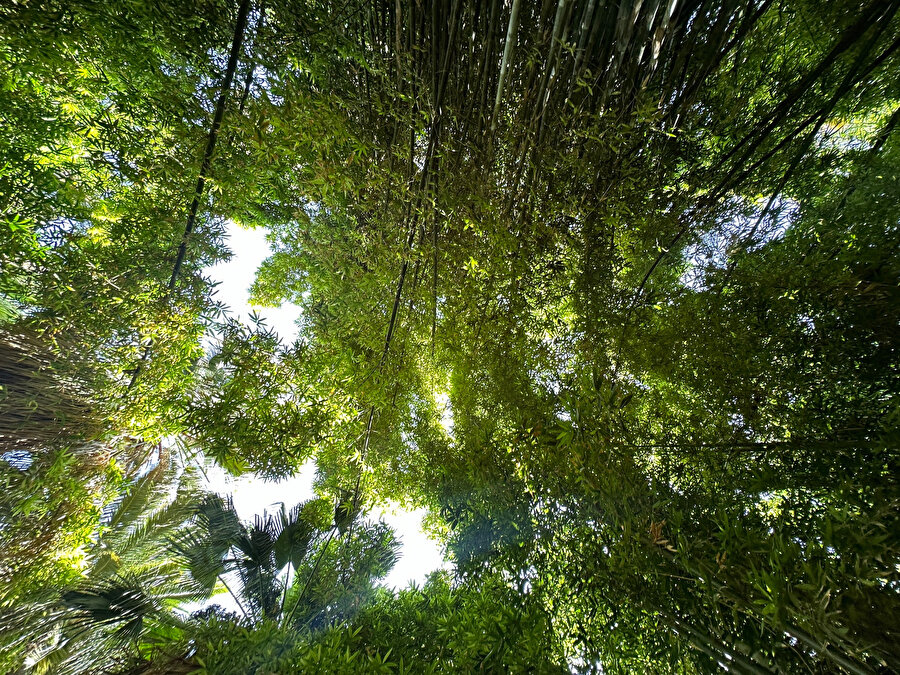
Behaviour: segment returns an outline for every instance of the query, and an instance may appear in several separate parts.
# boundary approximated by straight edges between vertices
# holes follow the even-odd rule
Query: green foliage
[[[375,581],[388,573],[396,560],[398,543],[391,529],[382,523],[372,524],[356,523],[339,539],[333,538],[337,524],[323,519],[326,505],[322,499],[315,499],[275,513],[257,516],[253,523],[241,523],[230,500],[211,494],[199,504],[192,527],[181,532],[172,544],[194,579],[210,592],[220,580],[233,595],[247,621],[280,620],[283,624],[307,628],[321,628],[350,617],[373,596]]]
[[[41,455],[28,457],[28,468],[15,467],[15,456],[6,454],[0,469],[0,486],[2,490],[0,509],[2,559],[0,569],[3,586],[0,603],[7,608],[46,588],[71,582],[76,578],[83,562],[84,548],[98,524],[101,513],[98,505],[108,500],[121,479],[114,465],[108,465],[108,448],[89,445],[79,447],[50,449]]]
[[[196,179],[181,172],[198,160],[192,151],[204,113],[198,85],[208,70],[205,39],[218,40],[213,32],[191,44],[170,28],[184,6],[140,7],[139,14],[126,14],[122,7],[77,3],[53,11],[18,4],[4,9],[0,51],[6,93],[0,106],[5,131],[0,138],[2,158],[2,217],[8,232],[0,256],[4,270],[1,294],[25,310],[25,316],[65,358],[93,359],[106,367],[108,396],[118,398],[128,394],[115,422],[134,433],[151,436],[171,432],[165,402],[189,382],[185,377],[199,354],[198,342],[206,315],[214,309],[197,270],[223,256],[215,220],[206,218],[198,231],[196,254],[182,275],[183,282],[174,297],[166,297],[164,284],[171,271],[171,257],[180,235],[187,191]],[[154,386],[127,387],[136,366],[150,371]],[[137,365],[148,340],[156,346],[150,364]]]
[[[320,493],[335,497],[242,523],[226,500],[207,498],[177,542],[177,583],[210,591],[227,578],[245,617],[207,616],[168,625],[143,600],[155,596],[106,556],[99,591],[72,585],[69,604],[100,621],[116,597],[134,610],[121,624],[140,639],[137,661],[212,672],[502,670],[712,673],[724,663],[738,672],[885,672],[900,669],[897,518],[900,189],[898,4],[878,1],[677,2],[313,3],[272,0],[253,7],[231,93],[218,88],[234,29],[234,8],[220,3],[67,3],[64,9],[17,4],[2,10],[0,196],[0,321],[23,334],[39,333],[48,362],[94,363],[98,372],[81,393],[53,372],[16,362],[41,393],[35,422],[0,431],[3,446],[32,453],[34,469],[3,469],[11,495],[0,533],[20,560],[30,535],[46,560],[63,545],[34,535],[47,517],[68,514],[81,537],[108,463],[66,473],[83,446],[124,433],[151,441],[179,433],[230,470],[278,478],[315,458]],[[258,270],[252,296],[266,306],[290,300],[301,307],[301,339],[287,347],[265,325],[223,320],[201,269],[227,256],[220,235],[225,220],[266,229],[273,253]],[[366,504],[390,499],[430,508],[458,572],[456,580],[393,595],[375,588],[396,557],[397,539],[385,525],[360,523]],[[157,526],[153,510],[129,536],[107,535],[108,546],[136,547]],[[204,181],[195,229],[186,236],[187,211],[199,177]],[[64,475],[80,506],[66,510],[53,481]],[[41,456],[41,432],[88,442],[62,444]],[[213,102],[228,95],[221,127],[212,123]],[[202,146],[218,132],[217,151],[203,162]],[[200,339],[210,327],[217,346],[205,355]],[[82,400],[105,403],[101,421]]]
[[[192,660],[199,666],[198,672],[218,674],[309,671],[327,673],[450,673],[483,670],[490,672],[567,672],[546,636],[547,618],[540,609],[520,600],[499,580],[489,581],[479,588],[453,588],[446,578],[435,574],[424,588],[401,591],[396,595],[384,591],[348,625],[339,624],[314,633],[297,632],[270,622],[250,626],[236,619],[213,616],[198,622],[190,641],[197,651]]]
[[[76,568],[71,561],[67,576],[47,577],[47,563],[39,560],[17,574],[33,575],[26,593],[22,591],[0,623],[0,638],[7,654],[4,665],[13,668],[26,664],[27,672],[76,673],[117,667],[127,660],[139,638],[178,621],[170,612],[183,599],[207,597],[207,593],[186,573],[185,566],[169,549],[169,541],[191,522],[202,494],[194,471],[182,469],[174,459],[161,450],[157,465],[122,488],[122,492],[105,507],[102,516],[81,525],[87,529],[78,545],[84,550]]]
[[[285,622],[300,629],[319,630],[350,620],[376,596],[376,582],[388,574],[396,562],[400,543],[391,528],[381,522],[373,524],[360,524],[348,530],[341,539],[329,538],[319,543],[296,570],[292,586],[285,597]]]
[[[9,326],[0,333],[0,468],[0,551],[0,576],[4,587],[0,595],[0,606],[8,607],[47,586],[73,579],[83,556],[82,550],[99,521],[100,507],[118,487],[122,469],[134,452],[126,441],[109,441],[102,437],[104,408],[95,396],[97,372],[82,361],[62,362],[35,332]],[[117,454],[121,465],[111,458]]]
[[[259,322],[251,329],[233,321],[222,326],[216,351],[203,363],[199,382],[184,405],[183,426],[197,443],[222,464],[238,473],[247,466],[263,475],[276,478],[296,471],[318,445],[329,441],[336,418],[340,419],[340,398],[322,391],[308,362],[304,345],[299,343],[291,349],[283,348],[276,334]]]

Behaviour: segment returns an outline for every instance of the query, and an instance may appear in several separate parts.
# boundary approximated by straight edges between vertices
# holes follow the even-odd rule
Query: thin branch
[[[228,97],[235,73],[249,14],[250,0],[242,0],[239,10],[228,62],[202,162],[187,221],[178,250],[175,263],[167,287],[167,295],[173,291],[186,255],[188,242],[194,226],[201,199],[205,190],[205,184],[212,165],[212,160],[219,131],[221,127]],[[152,346],[152,340],[146,345],[140,360],[134,369],[132,377],[126,390],[126,394],[133,388],[142,370],[142,365],[149,357]]]
[[[207,139],[207,143],[187,221],[171,276],[167,287],[169,291],[173,290],[185,257],[189,238],[193,230],[201,199],[205,190],[205,184],[212,165],[212,160],[219,131],[221,127],[228,97],[235,73],[249,13],[250,0],[243,0],[239,10],[232,46],[211,129]]]

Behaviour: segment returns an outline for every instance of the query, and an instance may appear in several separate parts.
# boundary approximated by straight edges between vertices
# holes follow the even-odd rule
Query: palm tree
[[[387,574],[396,561],[399,542],[385,523],[363,523],[353,528],[347,520],[345,499],[334,506],[327,499],[313,499],[288,509],[283,505],[274,513],[265,512],[250,522],[241,522],[230,499],[209,494],[198,508],[191,528],[184,530],[173,546],[195,580],[211,591],[220,582],[231,594],[243,616],[226,616],[215,606],[197,612],[183,625],[182,643],[187,649],[157,653],[139,667],[129,671],[131,675],[146,675],[159,672],[178,672],[193,665],[190,637],[202,628],[203,622],[212,617],[234,621],[235,627],[250,628],[267,624],[293,632],[301,640],[318,630],[353,618],[361,608],[376,596],[376,581]]]
[[[156,466],[132,482],[122,494],[105,509],[94,543],[87,552],[85,569],[81,579],[74,587],[63,589],[48,588],[41,597],[32,597],[30,602],[20,606],[0,622],[0,646],[19,653],[25,672],[73,673],[103,670],[124,659],[129,647],[151,630],[168,630],[180,621],[173,611],[183,600],[207,598],[209,590],[193,578],[168,543],[194,519],[198,504],[204,495],[195,469],[183,469],[163,451]]]
[[[175,548],[186,561],[193,577],[211,589],[219,579],[232,595],[247,622],[270,620],[300,627],[346,619],[352,608],[358,608],[374,588],[374,582],[386,575],[396,561],[399,544],[391,529],[383,523],[364,524],[354,530],[346,527],[346,515],[340,504],[334,511],[336,519],[331,522],[332,507],[326,499],[313,499],[288,509],[282,504],[280,510],[272,514],[265,512],[251,523],[241,523],[230,499],[211,494],[200,507],[192,529],[184,531]]]
[[[164,454],[157,466],[136,480],[105,511],[81,581],[71,588],[49,590],[0,621],[0,646],[19,655],[22,673],[144,672],[147,662],[139,655],[141,645],[175,644],[191,635],[194,619],[176,611],[183,602],[208,600],[220,587],[229,591],[244,617],[237,620],[246,625],[273,622],[307,632],[351,618],[375,593],[375,582],[389,571],[396,560],[399,543],[390,528],[383,523],[352,525],[359,511],[349,512],[344,500],[335,506],[327,499],[315,499],[256,517],[253,522],[241,522],[230,498],[203,492],[194,469],[184,469]],[[167,672],[190,666],[190,653],[165,654]]]

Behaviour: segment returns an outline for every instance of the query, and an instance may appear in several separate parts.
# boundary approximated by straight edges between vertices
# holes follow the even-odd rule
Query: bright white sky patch
[[[315,476],[315,463],[310,459],[301,468],[299,472],[287,478],[277,482],[264,481],[253,474],[247,474],[237,477],[232,476],[217,465],[207,466],[205,472],[208,479],[208,488],[218,494],[231,496],[237,513],[243,521],[252,521],[254,516],[263,512],[276,513],[280,508],[279,503],[283,503],[289,509],[299,503],[314,498],[313,483]]]
[[[450,438],[454,438],[454,418],[452,406],[450,402],[449,394],[445,393],[441,393],[435,397],[435,401],[441,413],[441,418],[440,422],[442,427]]]
[[[279,308],[253,307],[249,304],[249,290],[259,266],[271,253],[264,229],[244,229],[230,221],[226,227],[227,244],[233,253],[232,260],[204,269],[211,280],[219,283],[214,294],[214,299],[223,301],[230,306],[233,315],[248,324],[251,311],[265,319],[266,325],[275,330],[285,344],[290,344],[297,338],[298,330],[296,322],[302,310],[294,303],[283,303]]]
[[[389,575],[382,581],[385,586],[395,589],[405,588],[412,582],[421,587],[429,573],[439,568],[448,569],[450,565],[444,561],[438,543],[428,537],[422,527],[422,521],[427,512],[425,508],[412,511],[406,511],[394,505],[389,508],[374,511],[370,517],[376,520],[380,518],[392,527],[402,539],[400,558]]]

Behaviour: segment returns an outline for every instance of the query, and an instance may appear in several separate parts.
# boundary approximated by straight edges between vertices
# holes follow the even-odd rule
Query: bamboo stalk
[[[519,12],[521,4],[521,0],[513,0],[506,38],[506,42],[502,59],[494,106],[491,120],[491,131],[495,132],[497,128],[497,120],[501,101],[508,72],[517,39],[519,24]]]

